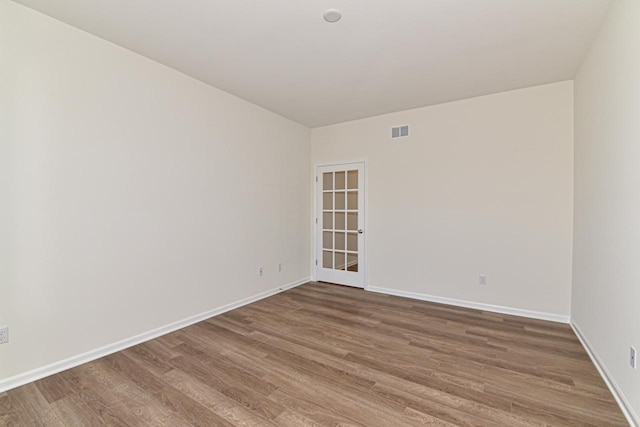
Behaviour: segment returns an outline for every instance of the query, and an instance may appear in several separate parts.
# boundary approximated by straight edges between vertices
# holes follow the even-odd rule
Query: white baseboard
[[[499,313],[550,321],[568,324],[570,321],[570,316],[551,313],[533,311],[509,307],[500,306],[468,301],[436,296],[425,294],[410,292],[378,287],[369,286],[365,288],[368,291],[414,299],[427,301],[463,307]]]
[[[0,393],[66,370],[111,354],[191,325],[207,319],[257,301],[308,282],[310,278],[306,278],[281,286],[200,314],[189,317],[120,341],[77,355],[10,377],[0,380]]]
[[[570,324],[576,335],[587,352],[596,368],[618,404],[631,427],[640,427],[640,417],[634,410],[626,398],[622,393],[606,367],[592,347],[578,325],[572,320]]]

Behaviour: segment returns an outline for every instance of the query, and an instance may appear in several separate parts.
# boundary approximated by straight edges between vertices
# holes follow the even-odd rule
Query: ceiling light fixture
[[[323,16],[325,20],[326,21],[330,23],[334,23],[339,21],[342,17],[342,12],[336,9],[329,9],[324,12]]]

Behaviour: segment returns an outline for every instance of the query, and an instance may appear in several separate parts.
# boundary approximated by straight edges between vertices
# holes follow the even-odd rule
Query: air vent
[[[399,126],[393,127],[391,129],[391,137],[392,139],[408,137],[409,135],[409,125],[401,125],[403,126]]]

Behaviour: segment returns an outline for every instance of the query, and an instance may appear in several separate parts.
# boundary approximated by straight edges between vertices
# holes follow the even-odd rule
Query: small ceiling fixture
[[[336,9],[329,9],[324,12],[323,16],[325,20],[326,21],[330,23],[334,23],[339,21],[342,17],[342,12]]]

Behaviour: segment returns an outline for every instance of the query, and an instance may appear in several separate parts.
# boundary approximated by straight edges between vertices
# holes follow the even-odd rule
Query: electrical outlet
[[[482,285],[486,285],[487,283],[487,276],[485,275],[480,275],[479,278],[479,284]]]
[[[263,267],[259,267],[258,271],[258,275],[261,276],[263,276]]]
[[[9,339],[8,332],[8,326],[1,326],[0,329],[0,344],[7,343]]]
[[[630,348],[630,366],[634,369],[636,369],[637,365],[636,349],[632,346]]]
[[[282,271],[282,265],[280,262],[277,266],[277,271]]]

